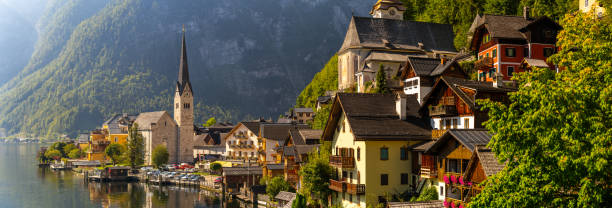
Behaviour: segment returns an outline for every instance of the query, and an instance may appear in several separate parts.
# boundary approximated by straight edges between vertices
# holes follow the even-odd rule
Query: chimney
[[[494,75],[495,77],[494,78],[493,87],[500,88],[498,87],[502,87],[504,86],[503,81],[503,75],[501,73],[497,72],[495,72]]]
[[[526,6],[524,6],[523,9],[523,16],[525,20],[530,19],[530,7]]]
[[[399,93],[397,96],[395,101],[396,105],[396,111],[401,121],[402,120],[406,120],[407,115],[406,108],[406,104],[407,96],[403,93]]]

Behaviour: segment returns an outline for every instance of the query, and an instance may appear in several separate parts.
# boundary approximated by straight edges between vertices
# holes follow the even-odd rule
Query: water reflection
[[[145,207],[149,208],[164,207],[197,207],[207,208],[236,207],[247,207],[245,205],[233,200],[224,204],[219,197],[212,193],[192,188],[182,188],[171,186],[156,186],[139,183],[106,183],[86,182],[81,175],[68,171],[53,171],[48,168],[38,168],[36,161],[36,152],[40,144],[0,144],[0,208],[9,207],[125,207],[132,208]]]

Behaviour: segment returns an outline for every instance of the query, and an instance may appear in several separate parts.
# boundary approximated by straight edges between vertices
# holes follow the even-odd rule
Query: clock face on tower
[[[396,14],[395,9],[391,8],[389,12],[390,15],[394,16]]]

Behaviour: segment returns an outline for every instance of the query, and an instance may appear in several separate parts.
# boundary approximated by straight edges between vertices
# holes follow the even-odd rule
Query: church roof
[[[139,129],[146,130],[152,129],[151,128],[152,124],[157,123],[166,112],[167,111],[158,111],[154,112],[150,112],[140,113],[134,122],[138,124]],[[175,125],[177,124],[173,124],[171,125]]]
[[[353,16],[343,44],[340,52],[350,48],[390,49],[410,50],[421,51],[435,51],[456,52],[454,45],[454,35],[451,24],[443,24],[413,21]]]
[[[189,79],[188,62],[187,57],[185,36],[184,27],[183,30],[182,41],[181,52],[181,56],[180,61],[178,78],[177,85],[177,89],[179,92],[179,94],[182,94],[186,86],[188,86],[189,90],[193,90],[190,82]]]

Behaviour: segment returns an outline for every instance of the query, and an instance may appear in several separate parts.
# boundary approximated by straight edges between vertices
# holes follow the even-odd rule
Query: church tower
[[[378,0],[376,4],[373,7],[370,13],[374,18],[381,18],[390,19],[403,20],[403,15],[406,10],[406,9],[403,5],[400,0]]]
[[[177,150],[176,150],[179,162],[193,162],[194,128],[194,113],[193,109],[194,105],[194,101],[192,87],[189,78],[187,54],[186,53],[185,30],[183,25],[182,46],[178,77],[174,101],[174,119],[178,126],[178,134]]]

